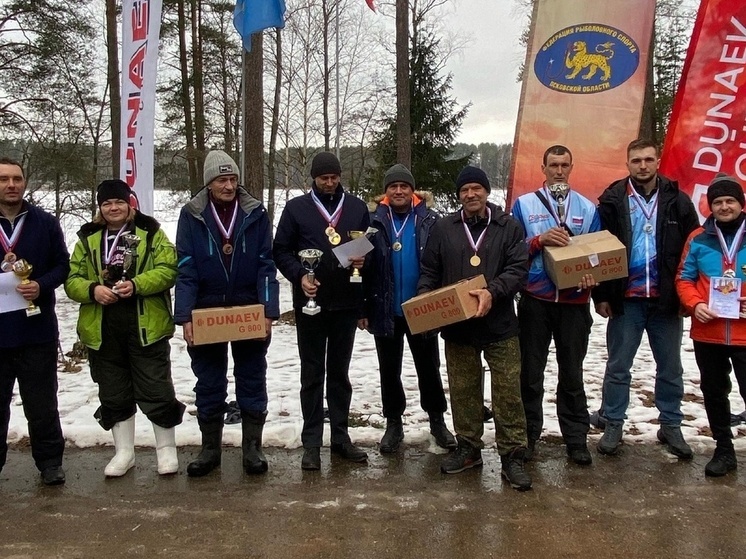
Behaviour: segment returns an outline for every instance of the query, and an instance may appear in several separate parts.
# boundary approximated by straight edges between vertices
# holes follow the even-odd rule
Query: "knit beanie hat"
[[[100,183],[97,188],[97,203],[99,207],[106,201],[112,199],[117,199],[127,201],[129,204],[130,198],[131,190],[127,183],[119,179],[107,179]]]
[[[459,174],[456,180],[456,194],[458,198],[461,188],[466,184],[473,183],[477,183],[483,186],[489,194],[491,188],[488,177],[484,171],[474,166],[466,166]]]
[[[711,207],[714,200],[719,197],[726,196],[730,196],[734,198],[738,201],[743,209],[746,205],[746,201],[743,190],[736,178],[719,172],[709,185],[707,192],[707,197],[708,205]]]
[[[238,166],[232,158],[228,154],[221,150],[213,150],[207,153],[204,163],[203,177],[205,186],[219,176],[226,175],[235,175],[240,178],[240,171]]]
[[[415,179],[407,167],[401,164],[395,164],[385,172],[383,183],[384,191],[391,183],[401,182],[409,184],[414,191],[415,185]]]
[[[320,152],[313,158],[310,172],[312,179],[325,175],[341,175],[341,166],[339,161],[333,153],[327,152]]]

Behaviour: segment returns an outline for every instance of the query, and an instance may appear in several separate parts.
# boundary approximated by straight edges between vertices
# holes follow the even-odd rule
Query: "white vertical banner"
[[[153,215],[154,150],[155,95],[162,0],[123,0],[121,130],[121,144],[120,167],[121,179],[127,183],[136,195],[139,208],[144,214]]]

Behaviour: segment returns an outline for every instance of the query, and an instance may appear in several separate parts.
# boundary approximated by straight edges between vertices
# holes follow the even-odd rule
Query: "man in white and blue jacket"
[[[557,412],[561,430],[569,458],[579,465],[592,464],[592,458],[587,447],[587,435],[589,428],[587,404],[583,378],[583,362],[586,355],[592,321],[589,302],[592,276],[585,279],[580,288],[557,289],[544,268],[543,251],[544,246],[567,246],[573,236],[600,230],[600,219],[593,203],[569,187],[568,181],[573,168],[572,153],[563,145],[554,145],[546,150],[543,157],[542,171],[546,178],[545,184],[538,190],[519,197],[512,208],[513,216],[522,224],[529,248],[530,269],[528,282],[518,305],[519,334],[521,349],[521,392],[527,420],[528,458],[532,457],[543,426],[544,373],[547,362],[550,343],[554,337],[558,365]]]
[[[266,355],[271,337],[272,320],[279,318],[279,290],[271,246],[271,225],[263,205],[238,184],[239,168],[230,156],[218,149],[208,153],[204,166],[204,186],[181,211],[177,232],[178,273],[175,290],[175,323],[182,325],[197,382],[195,388],[199,427],[202,434],[202,449],[197,459],[188,465],[187,472],[190,476],[204,476],[220,465],[223,423],[227,393],[227,342],[193,346],[192,311],[201,308],[258,304],[264,305],[267,338],[231,342],[237,401],[242,417],[243,468],[247,474],[260,474],[268,470],[267,460],[261,451],[263,428],[267,414]]]

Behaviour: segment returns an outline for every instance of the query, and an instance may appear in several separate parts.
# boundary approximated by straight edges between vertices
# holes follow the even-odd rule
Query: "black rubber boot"
[[[187,474],[191,477],[201,477],[206,475],[221,464],[223,421],[222,415],[210,420],[206,420],[198,419],[199,426],[202,436],[202,448],[197,458],[187,465]]]
[[[267,412],[259,413],[242,411],[242,439],[243,465],[244,471],[248,474],[260,474],[265,473],[268,469],[268,462],[261,450],[263,428]]]

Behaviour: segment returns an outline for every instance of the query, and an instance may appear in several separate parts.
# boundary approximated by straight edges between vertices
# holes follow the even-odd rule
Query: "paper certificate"
[[[338,246],[332,249],[333,252],[342,266],[342,267],[347,268],[351,265],[350,258],[356,258],[364,256],[374,249],[373,245],[365,235],[358,238]]]
[[[741,305],[739,299],[741,292],[741,279],[725,277],[713,277],[710,282],[709,309],[717,314],[719,318],[738,319]]]
[[[28,302],[16,291],[16,287],[20,284],[21,279],[13,273],[0,273],[0,313],[4,313],[24,309],[28,307]]]

